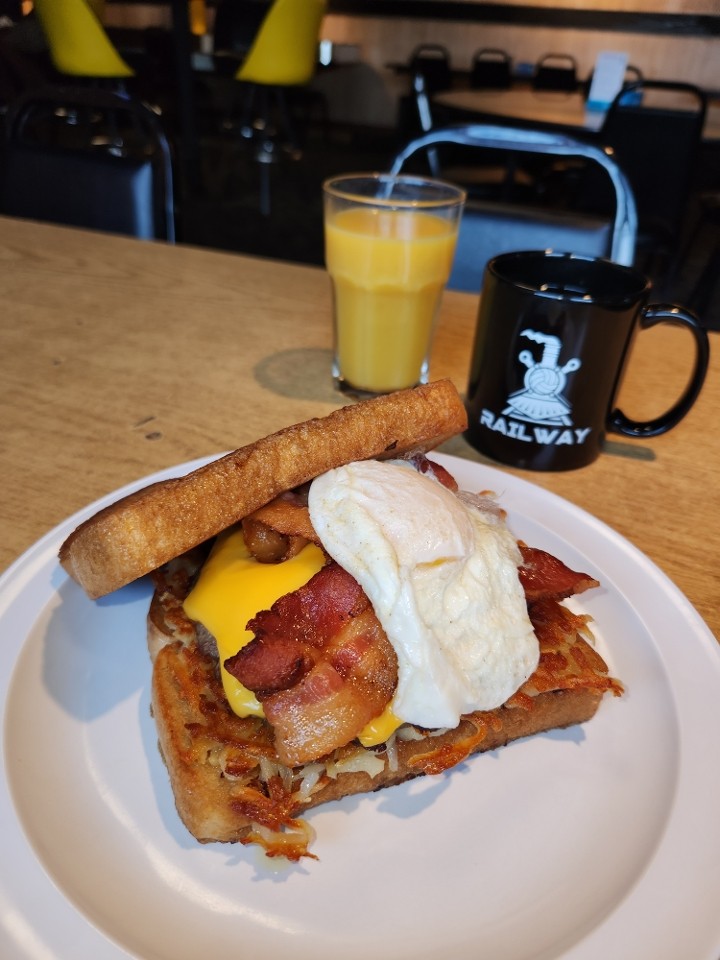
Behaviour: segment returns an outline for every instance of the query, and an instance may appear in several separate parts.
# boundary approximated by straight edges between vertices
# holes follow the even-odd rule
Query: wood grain
[[[180,246],[174,247],[0,218],[0,418],[0,462],[4,493],[0,505],[0,569],[4,569],[34,541],[83,506],[133,480],[187,460],[236,447],[293,422],[326,413],[343,404],[330,379],[330,290],[323,270]],[[720,365],[717,334],[712,335],[711,369],[705,389],[693,411],[675,431],[649,441],[617,440],[595,464],[580,470],[554,474],[513,472],[570,500],[610,525],[648,555],[686,594],[715,633],[720,637],[720,500],[717,478],[720,467]],[[657,414],[684,382],[691,352],[686,332],[666,328],[644,332],[638,339],[620,402],[630,416]],[[432,358],[432,377],[451,377],[464,392],[478,299],[467,294],[447,293]],[[446,450],[479,461],[483,458],[457,437]]]

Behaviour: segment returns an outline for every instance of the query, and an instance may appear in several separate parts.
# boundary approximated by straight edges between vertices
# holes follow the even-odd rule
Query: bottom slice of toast
[[[224,696],[216,659],[197,646],[188,623],[182,638],[159,648],[153,666],[152,705],[162,754],[168,769],[178,813],[189,831],[198,841],[260,843],[269,855],[295,860],[308,855],[314,832],[300,815],[311,807],[354,794],[372,792],[424,774],[439,774],[476,753],[492,750],[525,736],[588,721],[595,713],[605,692],[622,693],[622,686],[608,675],[608,666],[588,642],[587,618],[574,614],[554,599],[529,605],[540,646],[540,663],[535,673],[506,704],[495,710],[468,714],[454,730],[428,731],[405,724],[383,746],[367,749],[355,741],[316,762],[290,769],[277,761],[270,724],[257,717],[240,718],[231,711]]]

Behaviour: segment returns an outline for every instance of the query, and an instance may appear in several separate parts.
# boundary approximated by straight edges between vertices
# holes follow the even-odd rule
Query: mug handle
[[[611,412],[608,421],[608,429],[631,437],[653,437],[668,431],[679,423],[691,409],[704,383],[709,363],[709,341],[707,333],[696,315],[678,306],[670,304],[654,304],[646,307],[641,312],[639,326],[644,330],[664,322],[688,328],[692,333],[696,347],[694,367],[689,383],[679,400],[665,413],[651,421],[636,421],[626,417],[618,408]]]

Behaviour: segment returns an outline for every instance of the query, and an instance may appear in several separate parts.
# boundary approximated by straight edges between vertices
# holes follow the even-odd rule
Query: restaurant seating
[[[578,88],[577,64],[573,55],[562,53],[547,53],[540,58],[536,64],[532,80],[533,87],[537,90],[575,92]]]
[[[452,88],[453,82],[453,73],[449,51],[443,45],[430,43],[417,46],[405,63],[390,64],[393,69],[409,77],[410,87],[407,96],[401,98],[399,128],[405,137],[414,136],[421,132],[428,132],[432,125],[430,102],[430,96]]]
[[[62,76],[108,83],[122,87],[125,80],[135,75],[135,71],[121,56],[107,34],[90,0],[34,0],[34,8],[47,41],[52,64]]]
[[[509,54],[504,50],[495,48],[484,48],[475,52],[471,62],[469,81],[470,87],[476,89],[505,89],[510,87],[512,83],[512,60]]]
[[[707,105],[706,94],[692,84],[644,80],[624,87],[611,105],[597,137],[598,143],[610,148],[631,183],[637,204],[639,225],[638,248],[646,262],[641,265],[655,273],[659,265],[667,268],[673,258],[690,194],[693,175],[701,143]]]
[[[282,146],[299,155],[299,143],[291,118],[286,97],[288,90],[306,87],[316,71],[320,30],[328,0],[274,0],[266,15],[246,56],[235,75],[244,95],[240,125],[241,134],[256,141],[255,157],[259,165],[261,182],[260,205],[263,213],[270,213],[269,165],[275,161]]]
[[[532,177],[527,175],[512,156],[499,157],[495,155],[490,164],[481,164],[475,161],[471,168],[465,167],[460,169],[454,164],[444,164],[441,170],[438,149],[431,145],[425,152],[427,163],[432,176],[461,181],[462,186],[474,194],[490,194],[504,196],[532,187]],[[419,130],[426,134],[437,128],[434,117],[423,74],[419,72],[413,75],[413,90]]]
[[[240,3],[236,0],[218,0],[215,9],[215,15],[213,27],[213,65],[216,74],[222,77],[234,77],[246,57],[269,10],[272,0],[244,0]]]
[[[114,91],[84,87],[50,86],[26,93],[11,105],[6,122],[0,169],[0,213],[25,218],[173,242],[175,238],[175,215],[172,160],[169,144],[155,113],[135,98]],[[82,118],[91,113],[92,121],[84,124]],[[68,111],[77,119],[68,124]]]
[[[413,52],[410,57],[408,67],[411,76],[420,75],[422,76],[427,93],[431,95],[437,92],[448,89],[452,84],[452,69],[449,51],[441,44],[420,44]]]
[[[611,186],[614,196],[614,208],[605,218],[561,210],[469,199],[462,215],[455,258],[448,287],[477,293],[481,288],[485,264],[495,255],[516,250],[553,248],[557,250],[605,257],[627,266],[634,260],[636,225],[636,210],[631,188],[619,167],[601,148],[562,134],[490,124],[469,124],[436,129],[410,142],[396,156],[390,169],[394,175],[403,171],[412,156],[450,144],[485,154],[490,150],[551,157],[578,157],[602,169]]]
[[[698,208],[692,225],[677,257],[677,274],[681,275],[686,285],[690,277],[690,283],[683,295],[683,302],[698,314],[705,325],[712,329],[720,330],[720,299],[715,295],[720,288],[720,191],[708,191],[695,196],[693,205]]]

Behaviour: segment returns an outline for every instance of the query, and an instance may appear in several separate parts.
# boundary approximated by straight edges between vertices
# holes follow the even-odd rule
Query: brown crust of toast
[[[168,769],[178,813],[188,830],[198,841],[242,842],[254,827],[241,800],[246,784],[225,775],[225,770],[243,764],[243,757],[251,767],[259,753],[272,757],[272,734],[268,724],[255,718],[242,719],[234,715],[218,692],[215,663],[195,646],[174,642],[163,647],[158,653],[153,670],[152,705],[162,755]],[[414,760],[431,754],[442,758],[444,752],[459,748],[470,738],[482,737],[469,751],[469,755],[492,750],[522,737],[587,721],[595,714],[604,693],[603,689],[582,687],[538,693],[530,708],[503,706],[496,710],[468,715],[456,729],[418,740],[396,741],[397,765],[394,770],[386,758],[384,768],[372,778],[367,772],[346,772],[327,779],[307,799],[290,803],[285,810],[287,817],[296,817],[309,808],[354,794],[373,792],[434,770]],[[332,755],[337,760],[363,748],[351,744]]]
[[[430,450],[466,428],[466,411],[455,387],[447,379],[341,408],[327,416],[296,424],[241,448],[185,476],[151,485],[105,508],[79,526],[60,547],[60,563],[92,599],[100,597],[148,573],[208,539],[265,504],[284,491],[299,486],[323,472],[352,461]]]

